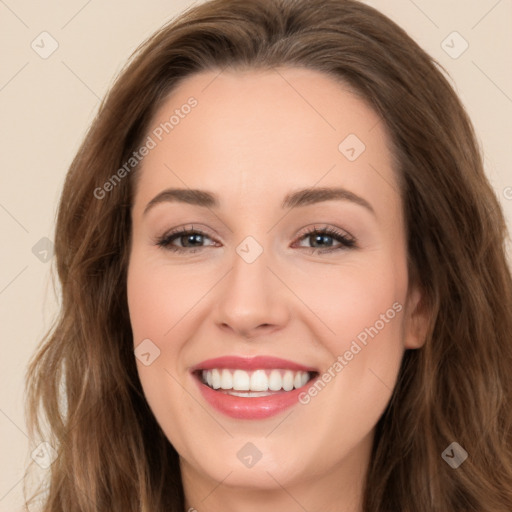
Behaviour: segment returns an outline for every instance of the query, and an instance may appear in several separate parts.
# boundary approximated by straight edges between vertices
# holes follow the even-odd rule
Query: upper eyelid
[[[296,236],[297,238],[315,231],[333,230],[338,231],[350,238],[356,239],[352,234],[345,229],[328,225],[329,224],[315,223],[302,228]],[[208,229],[200,227],[196,227],[196,225],[186,225],[164,232],[160,238],[164,238],[176,235],[185,232],[192,232],[202,234],[214,239],[216,236],[210,234]]]

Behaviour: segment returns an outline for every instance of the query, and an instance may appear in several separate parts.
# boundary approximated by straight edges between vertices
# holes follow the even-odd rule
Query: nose
[[[232,269],[223,280],[216,297],[215,316],[216,324],[224,331],[243,338],[252,339],[262,335],[266,336],[283,328],[289,320],[290,313],[289,309],[291,293],[283,282],[284,280],[275,269],[270,267],[266,250],[254,261],[250,264],[237,254],[235,255]]]

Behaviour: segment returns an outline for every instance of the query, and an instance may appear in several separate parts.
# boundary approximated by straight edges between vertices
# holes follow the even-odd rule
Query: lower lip
[[[258,397],[238,397],[214,390],[202,382],[199,377],[194,376],[194,380],[198,383],[200,391],[207,402],[218,411],[233,418],[240,419],[264,419],[276,415],[294,405],[298,403],[298,397],[305,389],[311,385],[314,379],[310,380],[306,385],[300,388],[289,391],[278,392],[271,395]]]

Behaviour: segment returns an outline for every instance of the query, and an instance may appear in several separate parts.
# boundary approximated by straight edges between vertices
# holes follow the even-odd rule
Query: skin
[[[390,399],[404,351],[422,347],[426,325],[419,288],[409,281],[402,205],[387,132],[377,114],[347,88],[322,73],[294,67],[268,71],[250,70],[208,71],[188,77],[161,105],[151,124],[152,129],[166,120],[193,95],[199,103],[143,160],[132,211],[132,242],[128,272],[128,299],[135,346],[148,337],[160,350],[160,355],[147,367],[137,360],[139,376],[149,404],[164,432],[179,453],[187,507],[210,512],[278,510],[361,512],[363,484],[369,461],[375,426]],[[364,329],[374,325],[395,302],[403,307],[307,405],[298,404],[270,418],[259,420],[235,420],[216,411],[203,399],[189,369],[205,359],[227,355],[267,355],[280,357],[327,371]],[[368,201],[375,213],[349,200],[334,200],[283,210],[280,204],[286,194],[299,188],[341,186]],[[142,214],[150,200],[167,187],[204,189],[218,194],[221,203],[218,209],[175,202],[162,202]],[[173,229],[192,225],[208,235],[180,255],[157,245],[155,241]],[[303,236],[304,227],[332,227],[355,238],[357,246],[323,254],[318,250],[341,245],[334,237],[317,243],[315,237]],[[352,162],[337,148],[348,134],[356,134],[367,148]],[[235,250],[248,235],[254,238],[264,251],[253,263],[247,263]],[[247,442],[253,443],[263,456],[252,468],[244,467],[236,454]],[[186,247],[188,237],[176,238],[172,245]]]

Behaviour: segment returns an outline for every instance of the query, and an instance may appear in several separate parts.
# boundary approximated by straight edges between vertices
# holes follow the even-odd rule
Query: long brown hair
[[[61,313],[35,353],[27,370],[27,420],[31,439],[47,440],[59,454],[50,467],[43,512],[145,512],[184,511],[184,502],[178,456],[148,408],[137,374],[126,294],[126,279],[131,231],[131,208],[136,167],[102,199],[94,192],[110,179],[144,140],[153,114],[182,79],[198,71],[243,68],[305,67],[325,73],[356,90],[380,115],[393,141],[407,228],[409,271],[420,284],[432,319],[424,347],[406,351],[391,401],[378,423],[364,495],[364,512],[503,512],[512,510],[512,281],[505,254],[506,227],[500,206],[487,179],[471,122],[440,68],[401,28],[379,12],[355,0],[215,0],[196,6],[162,28],[139,47],[110,90],[69,169],[61,197],[55,233],[56,266],[61,287]],[[468,458],[455,470],[441,455],[453,441],[467,450]],[[43,429],[43,412],[49,428]]]

